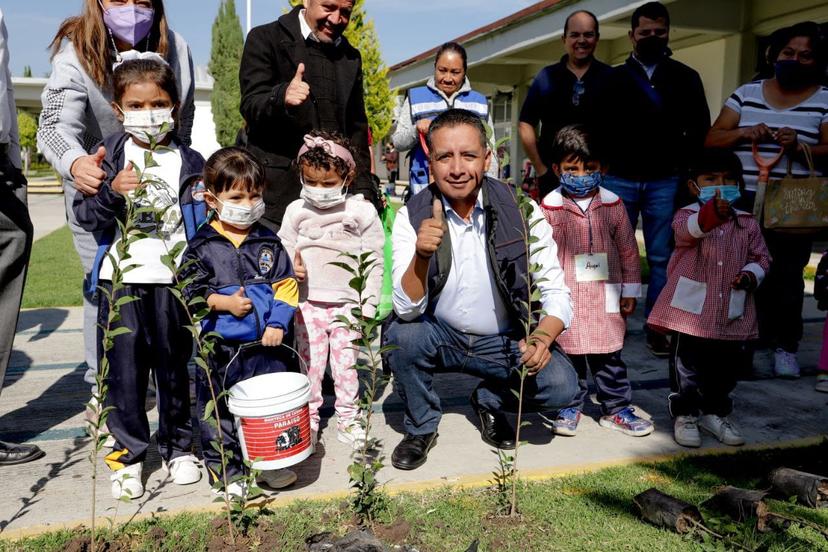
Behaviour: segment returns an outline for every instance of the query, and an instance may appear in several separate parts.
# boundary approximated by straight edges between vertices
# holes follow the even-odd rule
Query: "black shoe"
[[[504,450],[511,450],[515,449],[515,441],[516,439],[514,431],[503,413],[490,411],[480,406],[476,399],[475,394],[471,396],[470,403],[477,414],[481,422],[481,426],[480,431],[482,440],[491,446]]]
[[[667,335],[647,329],[646,328],[647,342],[647,347],[652,355],[658,358],[669,358],[670,354],[670,342]]]
[[[45,452],[35,445],[6,443],[0,440],[0,465],[12,465],[25,463],[36,460],[44,456]]]
[[[392,465],[396,468],[402,470],[413,470],[419,467],[425,463],[429,451],[436,443],[438,432],[421,435],[406,434],[403,440],[397,445],[392,454]]]

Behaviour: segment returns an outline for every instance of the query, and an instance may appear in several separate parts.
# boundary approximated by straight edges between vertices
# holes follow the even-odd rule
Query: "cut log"
[[[758,517],[758,510],[760,505],[764,505],[763,499],[769,494],[765,491],[748,490],[730,486],[726,486],[717,491],[715,495],[702,504],[705,508],[727,515],[738,522],[742,522],[754,517]]]
[[[702,516],[695,506],[666,494],[652,487],[632,499],[638,508],[643,519],[657,526],[668,528],[678,533],[683,534],[689,533],[699,524],[703,524]]]
[[[783,467],[773,471],[770,475],[770,481],[775,495],[783,499],[795,496],[800,504],[813,508],[819,508],[828,507],[828,477],[803,472]]]

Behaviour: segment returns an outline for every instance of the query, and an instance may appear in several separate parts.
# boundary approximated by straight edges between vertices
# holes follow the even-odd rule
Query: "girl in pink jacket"
[[[589,135],[581,126],[568,126],[560,130],[553,145],[553,169],[562,185],[545,197],[541,207],[553,230],[553,236],[558,247],[558,256],[573,298],[574,314],[571,326],[557,341],[570,358],[578,374],[580,390],[570,406],[560,411],[553,423],[555,434],[571,436],[575,434],[588,391],[587,372],[592,372],[602,413],[599,425],[634,436],[644,436],[653,432],[653,423],[636,415],[631,405],[631,386],[621,354],[626,330],[626,317],[633,313],[641,288],[640,260],[633,229],[621,199],[610,191],[600,186],[602,179],[602,165]]]
[[[365,295],[370,298],[364,309],[366,316],[373,316],[380,297],[383,267],[384,232],[375,207],[360,195],[348,196],[347,190],[355,175],[356,167],[347,139],[337,134],[314,131],[305,136],[297,161],[302,187],[300,198],[288,205],[278,236],[293,259],[295,276],[300,283],[299,307],[296,316],[296,339],[299,352],[305,363],[311,384],[310,412],[312,434],[315,441],[319,426],[319,408],[322,403],[321,385],[326,366],[330,362],[336,396],[335,408],[338,419],[338,440],[357,448],[364,442],[365,433],[358,415],[357,397],[359,385],[356,363],[358,352],[351,343],[356,335],[337,320],[338,315],[352,319],[351,310],[358,299],[356,292],[348,286],[352,275],[331,263],[349,262],[341,253],[358,254],[371,251],[377,263],[368,278]]]

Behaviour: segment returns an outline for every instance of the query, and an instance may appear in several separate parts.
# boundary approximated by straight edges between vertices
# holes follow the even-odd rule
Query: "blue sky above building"
[[[534,0],[366,0],[366,11],[375,22],[385,61],[389,65],[406,59],[445,41],[452,39],[534,3]],[[32,66],[33,76],[45,76],[50,69],[48,45],[61,21],[65,18],[80,12],[82,0],[12,0],[1,3],[10,35],[11,65],[12,73],[17,76],[21,75],[25,66]],[[191,46],[196,65],[206,66],[209,59],[212,23],[221,0],[166,0],[165,5],[172,28],[182,34]],[[268,22],[280,16],[288,4],[286,0],[253,0],[253,26]],[[244,26],[246,0],[236,0],[237,10]]]

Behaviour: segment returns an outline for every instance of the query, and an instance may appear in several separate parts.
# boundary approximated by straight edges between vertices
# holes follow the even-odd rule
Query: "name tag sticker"
[[[609,277],[608,258],[606,253],[598,253],[594,254],[583,254],[575,256],[576,278],[577,282],[608,281]]]

